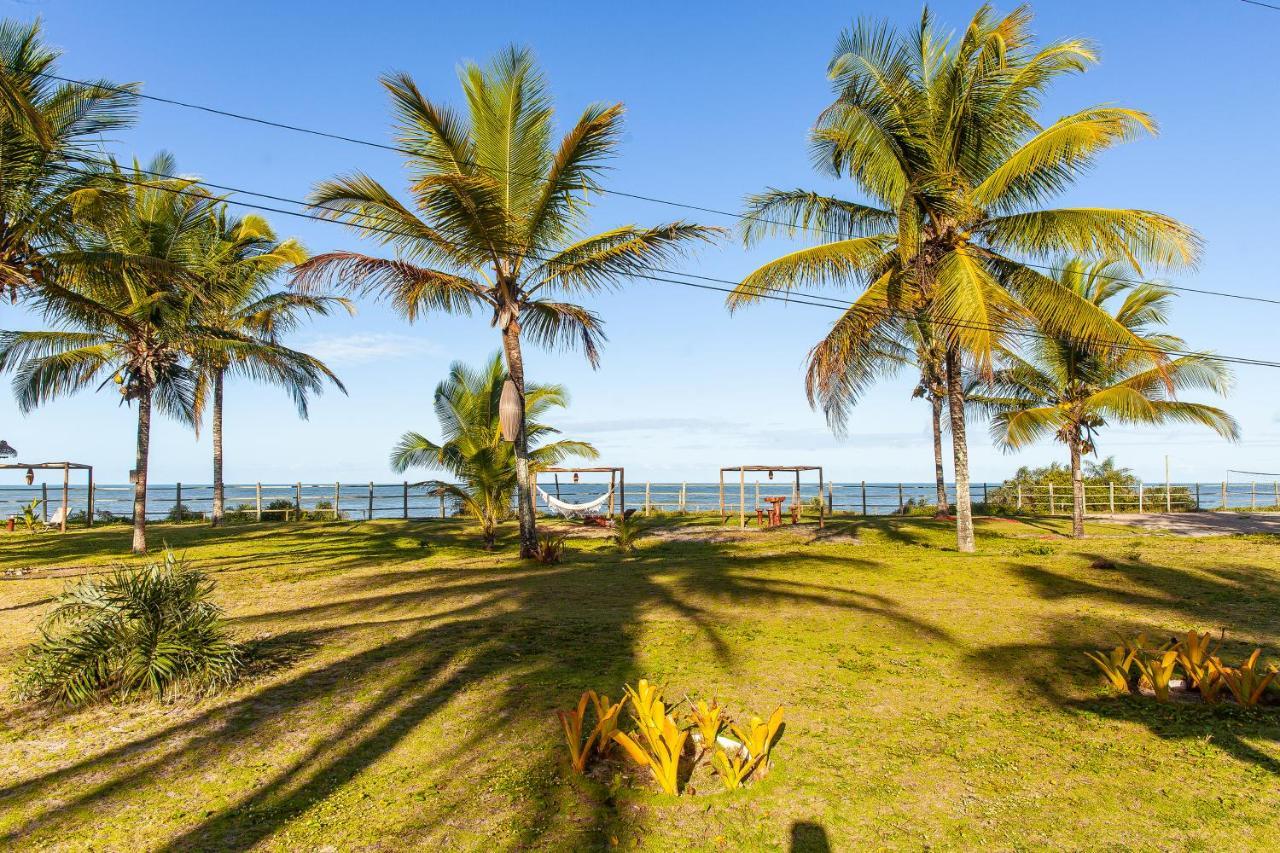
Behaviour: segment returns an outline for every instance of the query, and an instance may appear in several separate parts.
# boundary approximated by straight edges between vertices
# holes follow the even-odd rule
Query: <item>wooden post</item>
[[[1138,510],[1139,514],[1144,513],[1144,484],[1139,480],[1138,487]]]
[[[67,517],[69,513],[69,466],[64,462],[63,470],[62,513],[60,528],[60,532],[65,533],[67,528]]]
[[[745,528],[745,468],[740,466],[740,492],[739,499],[740,521],[740,528]]]
[[[262,489],[261,484],[259,481],[256,485],[256,522],[262,522]]]
[[[406,520],[409,518],[409,485],[406,480],[403,482],[402,503],[402,518]]]
[[[181,482],[176,482],[175,511],[175,516],[179,521],[183,520],[183,514],[181,510],[182,504],[182,486]]]
[[[1109,483],[1109,507],[1111,515],[1115,513],[1115,502],[1114,481]]]
[[[1228,485],[1226,481],[1222,481],[1221,490],[1221,509],[1226,510],[1228,506]]]
[[[802,512],[801,490],[800,481],[800,470],[795,471],[795,479],[793,497],[793,519],[799,519]]]
[[[625,469],[619,469],[618,473],[619,479],[619,494],[621,514],[625,517],[626,511],[625,473]]]
[[[724,488],[724,469],[721,469],[719,473],[719,499],[722,522],[726,519],[725,497]]]
[[[296,510],[295,521],[301,522],[302,518],[302,486],[299,481],[296,485]]]
[[[827,488],[827,493],[828,515],[833,514],[834,510],[834,483],[828,483]]]
[[[374,505],[374,483],[370,480],[368,488],[368,519],[373,521]]]
[[[1048,482],[1049,515],[1054,515],[1056,510],[1054,491],[1054,486],[1052,482]]]
[[[1256,509],[1257,501],[1257,496],[1256,481],[1251,482],[1251,507]]]
[[[861,484],[861,502],[862,516],[868,516],[868,511],[867,498],[866,481],[862,479]]]
[[[339,519],[340,495],[340,482],[335,482],[334,498],[333,503],[333,516],[335,521]]]
[[[440,516],[442,520],[446,518],[446,506],[445,497],[443,492],[438,492]]]
[[[644,514],[647,518],[650,514],[651,502],[650,504],[651,488],[651,481],[646,481],[645,486]],[[721,474],[721,511],[723,520],[723,478]]]
[[[41,486],[41,492],[42,496],[41,503],[42,517],[43,523],[47,525],[48,521],[48,494],[47,483],[42,481]]]
[[[680,513],[683,514],[687,512],[687,502],[686,504],[687,494],[686,489],[687,483],[682,481],[680,489],[679,502]]]
[[[88,470],[87,501],[87,526],[92,528],[95,512],[95,486],[93,469],[91,466]]]
[[[1022,510],[1022,489],[1021,484],[1018,484],[1016,490],[1016,506],[1018,510]]]
[[[819,528],[822,529],[825,525],[825,508],[822,499],[822,495],[824,484],[823,471],[820,466],[818,469],[818,494],[819,516]]]
[[[903,485],[900,481],[898,485],[899,509],[899,514],[906,514]]]
[[[982,488],[983,501],[984,505],[988,503],[988,485],[985,481],[981,484]]]
[[[757,480],[754,485],[755,498],[754,503],[754,509],[760,509],[761,499],[760,484]]]
[[[1198,513],[1201,509],[1200,492],[1200,485],[1197,481],[1195,484],[1195,508]]]
[[[1171,492],[1171,483],[1167,475],[1166,478],[1166,490],[1165,497],[1166,513],[1170,513],[1172,511]]]

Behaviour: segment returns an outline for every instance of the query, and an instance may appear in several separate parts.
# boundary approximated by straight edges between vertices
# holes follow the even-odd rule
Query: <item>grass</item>
[[[0,847],[151,849],[444,848],[849,849],[857,847],[1267,848],[1280,824],[1280,711],[1157,705],[1108,695],[1081,651],[1113,644],[1115,634],[1226,628],[1232,657],[1260,644],[1273,661],[1280,646],[1280,540],[1265,536],[1187,539],[1098,525],[1086,543],[1062,539],[1068,520],[981,521],[978,556],[957,554],[948,525],[923,519],[837,520],[820,537],[790,532],[741,536],[707,519],[670,519],[632,555],[622,557],[604,538],[574,539],[564,564],[546,567],[514,561],[509,530],[498,552],[484,553],[474,532],[453,521],[248,525],[212,530],[196,525],[155,525],[151,533],[211,571],[239,636],[255,642],[262,661],[248,681],[212,700],[57,711],[8,704],[0,719]],[[735,710],[761,713],[785,704],[788,724],[768,779],[746,791],[675,799],[646,791],[612,790],[571,774],[554,714],[589,686],[616,696],[622,683],[644,676],[667,683],[670,695],[716,695]],[[0,681],[7,678],[61,580],[48,570],[90,571],[113,564],[127,548],[127,528],[0,538]],[[1115,567],[1089,567],[1101,555]]]

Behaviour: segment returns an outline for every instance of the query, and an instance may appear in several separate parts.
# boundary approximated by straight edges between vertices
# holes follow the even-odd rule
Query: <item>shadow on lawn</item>
[[[284,756],[232,802],[191,819],[165,849],[249,849],[324,802],[357,795],[352,783],[374,763],[396,764],[396,750],[409,738],[441,737],[441,751],[413,753],[425,765],[407,769],[401,799],[425,775],[444,774],[445,782],[421,800],[420,825],[438,843],[469,829],[450,820],[485,794],[483,782],[504,777],[511,763],[523,761],[514,801],[516,845],[602,846],[643,816],[619,811],[609,795],[585,783],[568,782],[551,709],[570,706],[586,686],[611,691],[643,675],[638,624],[668,614],[676,632],[689,623],[727,671],[738,663],[713,604],[821,607],[865,611],[944,640],[945,632],[907,616],[889,598],[834,586],[813,585],[745,572],[771,557],[740,553],[731,558],[723,542],[682,542],[651,545],[625,560],[610,550],[575,551],[566,563],[552,568],[507,562],[492,568],[389,567],[385,573],[354,576],[343,583],[349,599],[277,611],[263,617],[286,627],[268,641],[278,650],[314,647],[353,649],[321,664],[301,664],[282,678],[203,710],[199,715],[53,771],[0,786],[0,808],[25,807],[30,815],[0,838],[10,844],[38,832],[42,838],[105,816],[137,787],[254,764],[259,750]],[[449,723],[457,737],[427,734],[438,711],[455,702],[467,711],[481,693],[476,720]],[[802,547],[791,558],[874,569],[873,561],[805,553]],[[311,739],[295,728],[329,711],[340,721]],[[343,800],[348,829],[360,829],[359,806]],[[386,564],[385,550],[374,545],[370,565]],[[493,749],[499,742],[532,744],[509,752]]]
[[[1275,615],[1280,606],[1280,579],[1272,569],[1239,567],[1184,568],[1112,557],[1109,568],[1071,574],[1024,563],[1009,564],[1011,573],[1032,585],[1040,598],[1047,600],[1081,599],[1165,611],[1153,622],[1109,620],[1094,614],[1052,619],[1044,628],[1051,639],[1044,643],[995,645],[972,652],[968,659],[990,672],[1006,678],[1023,678],[1035,695],[1071,712],[1142,725],[1160,739],[1219,749],[1263,770],[1280,776],[1280,761],[1248,741],[1270,742],[1280,749],[1280,714],[1275,707],[1255,711],[1230,705],[1209,706],[1158,703],[1146,697],[1081,698],[1085,685],[1099,684],[1099,673],[1084,652],[1112,647],[1143,632],[1154,639],[1192,628],[1226,632],[1220,654],[1227,660],[1243,659],[1257,646],[1272,658],[1278,652]],[[1086,553],[1078,555],[1088,561],[1099,559],[1099,555]]]

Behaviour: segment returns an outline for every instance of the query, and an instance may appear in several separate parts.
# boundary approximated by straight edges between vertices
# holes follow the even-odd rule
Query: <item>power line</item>
[[[28,71],[28,73],[67,83],[97,88],[134,96],[138,98],[274,128],[416,157],[419,152],[399,146],[264,118],[187,101],[142,93],[134,90],[98,82],[91,82],[40,71]],[[848,235],[843,232],[785,222],[722,209],[607,188],[599,187],[594,191],[623,198],[730,218],[745,222],[755,222],[832,237],[847,239]],[[1280,306],[1280,299],[1114,276],[1098,273],[1097,277],[1133,285],[1153,285],[1176,291]],[[546,182],[546,177],[461,160],[466,165],[493,172],[503,173],[538,181]],[[1065,272],[1062,268],[1030,262],[1020,262],[1025,266],[1050,272]],[[1276,9],[1280,12],[1280,7],[1252,0],[1241,0]]]
[[[1112,348],[1181,357],[1192,356],[1225,363],[1274,368],[1280,368],[1280,362],[1237,356],[1111,343]],[[1013,336],[1055,340],[1063,337],[1027,329],[1009,329],[965,320],[955,317],[927,317],[930,323],[948,328],[983,331]],[[359,223],[346,223],[313,214],[230,199],[222,199],[224,203],[362,230],[397,235],[401,233]],[[789,304],[797,304],[843,311],[855,307],[855,303],[828,297],[816,297],[830,301],[818,302],[797,298],[780,289],[759,286],[754,294],[757,298]],[[733,286],[724,287],[632,271],[624,274],[628,277],[729,294],[737,292],[744,283],[704,276],[698,278]],[[132,185],[152,188],[179,195],[202,195],[190,190],[166,187],[150,182],[132,180],[114,173],[111,178]],[[868,314],[914,319],[909,312],[887,306],[883,308],[864,307]],[[252,191],[222,186],[229,191],[251,196],[258,195],[302,206],[305,202],[278,196],[267,196]],[[530,247],[507,244],[525,251],[527,256],[545,262],[553,259],[535,254]],[[141,173],[173,179],[182,179],[176,176],[140,169]],[[456,241],[443,240],[456,247],[484,248]],[[94,173],[62,166],[65,171],[88,176]],[[671,275],[688,276],[692,274],[649,267]],[[1087,339],[1067,338],[1071,342],[1088,344]]]
[[[1247,4],[1261,7],[1276,11],[1280,11],[1280,5],[1275,5],[1257,0],[1240,0]]]

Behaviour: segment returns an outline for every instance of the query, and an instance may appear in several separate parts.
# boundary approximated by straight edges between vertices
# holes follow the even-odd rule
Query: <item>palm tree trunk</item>
[[[931,395],[933,442],[937,499],[935,517],[940,518],[949,515],[949,506],[946,488],[943,455],[942,428],[943,398]]]
[[[514,384],[520,399],[519,428],[515,443],[517,486],[517,508],[520,532],[520,556],[527,559],[535,556],[537,548],[537,536],[526,428],[526,414],[524,402],[525,385],[520,337],[520,325],[513,319],[503,329],[503,344],[508,373]]]
[[[151,391],[147,390],[138,399],[138,412],[135,468],[136,474],[133,513],[133,530],[132,551],[136,554],[146,553],[146,500],[151,420]]]
[[[946,356],[946,378],[956,486],[956,513],[957,547],[960,552],[971,553],[975,551],[975,543],[969,487],[968,457],[965,424],[964,397],[959,352],[953,347],[949,347]]]
[[[1073,493],[1073,538],[1085,538],[1084,525],[1084,486],[1081,468],[1081,444],[1078,436],[1072,436],[1070,443],[1072,487]]]
[[[223,453],[223,404],[224,372],[220,368],[214,372],[213,380],[212,431],[213,465],[213,503],[211,524],[216,527],[222,523],[224,514]]]

